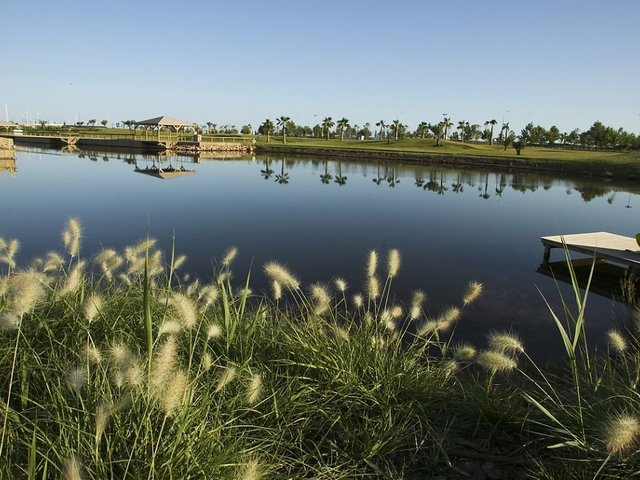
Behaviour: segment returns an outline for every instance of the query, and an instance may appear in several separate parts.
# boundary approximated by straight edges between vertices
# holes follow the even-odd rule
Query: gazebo
[[[195,123],[187,122],[180,120],[167,116],[161,116],[133,123],[136,126],[141,126],[148,128],[157,129],[158,134],[163,127],[169,128],[171,132],[171,130],[175,130],[176,134],[178,134],[181,128],[194,128],[194,130],[197,125]]]
[[[0,120],[0,129],[4,129],[8,130],[15,129],[19,127],[19,125],[11,122],[7,122],[3,121]]]

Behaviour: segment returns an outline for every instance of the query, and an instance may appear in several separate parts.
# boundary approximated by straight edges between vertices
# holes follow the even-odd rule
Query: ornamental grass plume
[[[66,382],[73,392],[74,391],[77,396],[81,396],[81,389],[85,386],[87,381],[85,372],[84,368],[77,367],[72,369],[67,373],[66,378]]]
[[[622,334],[618,330],[612,329],[607,334],[609,344],[611,349],[616,352],[621,354],[625,352],[628,348],[628,344],[626,340]]]
[[[185,264],[187,260],[187,256],[183,254],[175,258],[172,266],[174,270],[178,270],[180,268]]]
[[[481,295],[483,288],[483,284],[476,281],[471,281],[468,286],[467,290],[463,297],[463,301],[464,307],[474,302]]]
[[[178,346],[175,336],[169,336],[156,350],[151,366],[150,379],[150,392],[156,398],[161,398],[173,375],[177,368],[178,360]]]
[[[318,283],[314,283],[316,284],[311,285],[310,290],[311,297],[314,302],[313,310],[314,314],[319,315],[326,313],[329,309],[331,305],[331,297],[326,287]]]
[[[113,249],[103,249],[94,259],[94,264],[98,266],[101,270],[104,276],[110,281],[111,281],[115,272],[124,262],[123,258],[119,256],[117,252]]]
[[[82,480],[82,465],[79,459],[75,455],[73,457],[66,459],[63,466],[64,480]]]
[[[205,352],[203,356],[201,361],[202,367],[205,371],[208,371],[213,366],[214,362],[212,355],[208,352]]]
[[[276,280],[272,280],[272,283],[271,283],[274,300],[277,301],[281,300],[282,296],[282,288],[280,283]]]
[[[103,300],[98,294],[94,293],[86,300],[84,308],[84,312],[85,318],[90,325],[93,322],[102,310],[103,308]]]
[[[334,279],[334,283],[336,287],[337,290],[343,293],[346,291],[347,287],[347,283],[343,278],[339,277],[338,277]]]
[[[353,296],[353,300],[354,306],[358,309],[362,308],[364,304],[364,298],[362,294],[358,293]]]
[[[263,478],[266,473],[260,463],[258,459],[254,458],[250,458],[243,464],[237,476],[237,480],[259,480]]]
[[[183,327],[182,323],[176,320],[165,320],[160,326],[158,330],[158,337],[167,334],[176,334],[181,331]]]
[[[68,273],[66,279],[64,283],[58,292],[58,295],[62,297],[76,293],[80,287],[82,283],[84,277],[83,270],[85,264],[84,260],[76,263],[72,269]]]
[[[115,385],[121,387],[128,385],[134,387],[141,386],[143,377],[143,370],[137,357],[130,351],[128,347],[123,344],[113,344],[110,350],[111,361],[113,368],[112,374]]]
[[[502,352],[490,350],[484,350],[477,355],[476,362],[479,365],[492,373],[506,373],[511,371],[517,367],[516,361]]]
[[[229,268],[232,262],[234,261],[238,254],[238,248],[234,246],[230,246],[225,252],[224,257],[223,255],[222,265],[227,268]]]
[[[110,407],[107,404],[103,403],[96,407],[95,420],[95,435],[96,445],[100,442],[102,436],[107,427],[111,411]]]
[[[49,272],[56,271],[60,269],[64,263],[64,258],[56,252],[48,252],[44,261],[42,272]]]
[[[207,327],[207,341],[215,339],[220,337],[223,334],[222,327],[218,324],[214,322]]]
[[[378,255],[376,251],[371,249],[368,255],[367,268],[367,277],[374,277],[376,274],[378,262]]]
[[[232,366],[227,366],[220,376],[217,383],[215,391],[219,392],[232,382],[236,376],[237,372],[236,367]]]
[[[170,300],[170,304],[174,307],[177,312],[179,319],[187,330],[191,330],[196,326],[198,317],[196,305],[190,298],[180,293],[173,293]]]
[[[86,345],[84,351],[85,356],[88,362],[98,364],[102,362],[103,358],[102,354],[98,347],[94,345]]]
[[[387,261],[388,267],[388,277],[393,278],[397,276],[400,267],[401,261],[401,257],[399,251],[396,249],[390,249],[388,255]]]
[[[75,257],[79,255],[80,245],[80,241],[82,230],[79,220],[77,218],[71,217],[68,221],[65,229],[62,234],[62,239],[64,247],[66,248],[68,253],[71,257]]]
[[[463,343],[464,344],[457,345],[453,350],[453,354],[454,358],[458,361],[465,361],[467,362],[473,360],[476,354],[476,348],[471,345]]]
[[[371,276],[369,277],[368,278],[367,286],[368,294],[369,298],[374,300],[378,298],[380,295],[380,284],[376,276]]]
[[[0,332],[5,331],[17,330],[20,323],[20,317],[13,312],[7,311],[3,311],[5,312],[0,313]]]
[[[434,320],[427,320],[420,326],[417,332],[419,336],[423,336],[422,337],[433,334],[438,330],[438,322]]]
[[[612,454],[620,454],[629,450],[635,444],[637,439],[640,434],[640,422],[636,417],[626,414],[620,414],[608,422],[605,432],[605,442],[607,450]]]
[[[219,297],[219,290],[217,286],[213,284],[209,284],[201,287],[198,293],[198,298],[201,303],[204,310],[207,310],[208,308],[216,303]]]
[[[418,291],[413,292],[412,300],[410,309],[409,314],[409,319],[413,321],[419,318],[422,314],[422,305],[426,297],[424,293],[420,290],[416,290]]]
[[[259,400],[262,394],[262,390],[263,386],[262,381],[262,376],[259,374],[253,374],[250,382],[246,390],[246,403],[251,406],[256,404]]]
[[[489,344],[492,350],[503,353],[524,353],[524,347],[522,342],[515,334],[507,333],[491,332],[489,336]]]
[[[187,395],[188,379],[186,372],[177,369],[171,376],[160,398],[160,404],[167,417],[172,417],[177,409],[185,404]]]
[[[273,280],[275,280],[282,286],[291,290],[297,290],[300,288],[300,284],[296,277],[291,274],[285,267],[274,261],[272,261],[265,264],[263,268],[268,277],[269,277]]]
[[[27,271],[16,274],[9,278],[7,286],[7,292],[6,294],[10,308],[16,315],[21,316],[33,310],[45,297],[45,291],[42,285],[41,276],[32,271]]]

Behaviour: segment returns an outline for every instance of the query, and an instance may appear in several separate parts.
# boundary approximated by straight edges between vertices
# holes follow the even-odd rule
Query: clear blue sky
[[[453,121],[465,120],[481,124],[488,119],[507,120],[517,132],[529,121],[548,127],[554,124],[562,131],[587,128],[596,120],[637,133],[640,129],[640,1],[548,0],[451,0],[337,1],[307,2],[296,0],[190,1],[111,0],[1,1],[0,10],[3,49],[0,59],[0,118],[5,119],[5,102],[12,121],[43,119],[54,122],[83,120],[139,120],[164,114],[195,122],[258,126],[264,119],[287,115],[297,123],[313,125],[325,116],[346,117],[354,124],[399,119],[413,128],[421,121],[436,122],[447,112]]]

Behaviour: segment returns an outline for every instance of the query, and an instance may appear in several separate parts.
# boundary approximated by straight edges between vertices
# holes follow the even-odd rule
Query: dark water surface
[[[239,283],[251,267],[253,291],[267,288],[261,267],[267,260],[278,259],[291,268],[306,285],[343,275],[354,294],[362,289],[367,251],[376,248],[383,258],[390,247],[398,248],[403,255],[403,265],[393,290],[399,299],[408,301],[412,290],[421,289],[427,293],[427,309],[434,315],[459,301],[470,279],[485,283],[485,293],[477,303],[465,310],[457,330],[458,338],[474,341],[481,346],[488,331],[510,329],[521,334],[528,349],[538,357],[558,355],[560,340],[538,289],[557,307],[559,295],[553,280],[537,272],[543,253],[539,236],[604,230],[630,236],[639,231],[640,198],[626,186],[602,180],[561,178],[527,173],[506,173],[437,167],[300,158],[266,157],[231,159],[201,159],[196,165],[189,157],[161,157],[163,164],[196,172],[167,180],[135,172],[135,162],[141,170],[158,164],[158,157],[127,154],[18,150],[16,175],[0,174],[0,237],[21,239],[20,264],[53,249],[61,250],[60,232],[69,216],[78,216],[84,227],[84,256],[97,253],[102,246],[120,249],[144,237],[148,231],[168,251],[175,230],[177,252],[189,255],[185,271],[210,279],[215,259],[220,259],[227,245],[236,245],[241,253],[233,271]],[[588,329],[592,342],[604,349],[604,332],[617,324],[625,309],[609,298],[592,295],[588,312]]]

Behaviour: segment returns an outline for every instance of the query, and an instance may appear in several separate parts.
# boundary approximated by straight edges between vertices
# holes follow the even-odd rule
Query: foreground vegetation
[[[149,238],[119,253],[108,248],[85,260],[80,255],[81,228],[72,218],[62,235],[65,253],[50,253],[21,270],[14,264],[19,242],[0,239],[2,273],[0,283],[0,478],[239,478],[243,479],[272,478],[453,478],[480,475],[491,478],[627,478],[640,475],[640,400],[636,391],[640,376],[640,343],[633,323],[624,331],[610,331],[611,351],[600,358],[589,351],[584,333],[585,295],[575,289],[576,307],[549,313],[565,343],[566,362],[543,371],[530,359],[522,342],[512,333],[488,332],[487,346],[478,347],[455,342],[454,328],[482,292],[482,285],[472,281],[458,304],[440,312],[430,312],[422,292],[414,292],[409,305],[397,305],[391,288],[401,266],[400,253],[391,249],[383,263],[376,252],[368,253],[364,292],[352,291],[341,278],[305,287],[283,265],[271,261],[261,269],[273,286],[270,294],[254,295],[249,289],[250,277],[234,286],[230,270],[237,250],[228,249],[212,282],[188,281],[179,272],[185,258],[172,252],[166,259]]]

